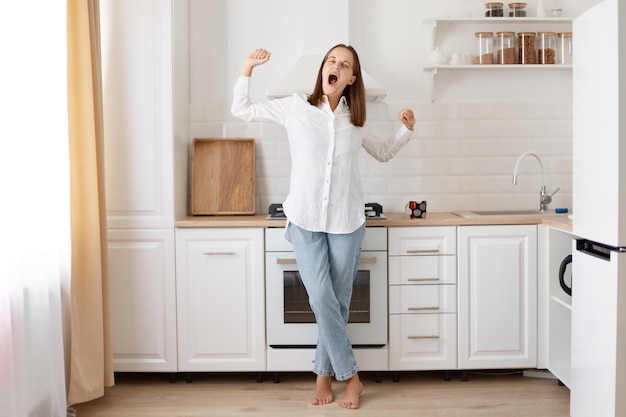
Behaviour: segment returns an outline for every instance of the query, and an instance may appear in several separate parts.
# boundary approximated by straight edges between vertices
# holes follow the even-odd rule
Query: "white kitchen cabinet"
[[[405,370],[443,370],[456,369],[457,364],[456,301],[456,227],[393,227],[389,230],[389,369],[394,371]]]
[[[459,340],[458,363],[459,369],[537,368],[537,225],[499,225],[495,226],[458,226],[458,336]]]
[[[263,228],[176,228],[176,255],[178,339],[178,370],[182,372],[203,371],[265,371],[266,366]]]
[[[101,18],[103,106],[106,199],[107,209],[107,222],[110,229],[174,228],[174,169],[173,110],[172,0],[134,0],[128,3],[116,0],[100,0]],[[185,205],[184,194],[180,204]]]
[[[170,256],[174,251],[174,230],[115,230],[108,233],[110,290],[112,325],[112,337],[114,370],[118,372],[177,372],[176,344],[176,293],[174,257]]]
[[[173,86],[172,25],[173,17],[172,0],[135,0],[128,2],[113,0],[100,0],[103,120],[105,167],[105,193],[109,242],[109,275],[112,291],[111,302],[114,364],[116,371],[176,371],[176,338],[174,224],[176,208],[185,205],[185,186],[180,186],[175,196],[174,183]]]

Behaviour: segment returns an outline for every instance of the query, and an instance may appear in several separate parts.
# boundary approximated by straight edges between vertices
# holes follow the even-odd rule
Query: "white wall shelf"
[[[490,70],[495,70],[499,71],[506,70],[520,70],[529,71],[546,70],[551,71],[568,70],[572,70],[572,65],[554,64],[470,64],[468,65],[427,65],[422,69],[425,71],[450,70],[473,70],[477,71]]]
[[[571,31],[573,18],[565,17],[548,17],[544,18],[530,17],[489,17],[461,18],[452,17],[448,18],[429,18],[424,20],[424,23],[430,25],[432,30],[430,47],[431,51],[435,49],[436,43],[436,34],[438,26],[445,24],[456,25],[469,25],[476,24],[492,26],[501,30],[507,29],[512,31],[527,30],[531,31],[539,26],[544,31],[546,27],[552,30],[563,27],[562,31]],[[434,103],[435,93],[435,78],[439,71],[514,71],[520,70],[525,71],[571,71],[573,65],[553,64],[488,64],[466,65],[437,65],[429,64],[423,67],[423,71],[431,71],[430,88],[430,101]]]
[[[570,24],[573,22],[573,18],[567,17],[547,17],[543,18],[533,17],[480,17],[474,18],[442,17],[440,18],[428,18],[424,20],[424,23],[431,24],[443,23],[462,24],[487,23],[491,24],[492,23],[506,24],[515,23],[522,24],[533,23],[539,23],[543,24],[548,23],[559,23]]]

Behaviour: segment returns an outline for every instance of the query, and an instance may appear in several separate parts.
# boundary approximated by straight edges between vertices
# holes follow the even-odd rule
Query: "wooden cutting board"
[[[255,215],[255,144],[254,139],[203,139],[197,138],[193,140],[191,187],[191,211],[193,215]]]

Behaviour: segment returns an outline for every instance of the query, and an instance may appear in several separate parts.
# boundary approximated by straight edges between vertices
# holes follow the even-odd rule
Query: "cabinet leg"
[[[399,374],[398,372],[394,372],[392,378],[393,382],[395,383],[399,382]]]
[[[192,383],[192,375],[191,373],[187,373],[186,376],[186,382],[188,383]]]
[[[461,374],[461,381],[466,382],[468,379],[468,375],[466,371],[462,371]]]
[[[257,380],[256,378],[257,383],[262,383],[264,380],[263,374],[259,372],[258,374],[257,372]]]
[[[274,376],[274,382],[275,384],[280,382],[280,377],[279,373],[275,373]]]
[[[172,383],[176,383],[177,381],[177,374],[175,373],[170,373],[169,376],[169,382]]]
[[[451,376],[450,371],[444,371],[443,373],[443,377],[444,381],[449,381],[451,380]]]
[[[381,383],[382,381],[382,373],[380,372],[376,372],[375,375],[375,382],[377,383]]]

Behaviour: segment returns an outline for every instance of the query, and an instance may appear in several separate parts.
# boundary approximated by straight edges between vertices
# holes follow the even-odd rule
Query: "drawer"
[[[457,282],[457,274],[456,255],[446,255],[434,256],[389,256],[389,284],[419,284],[448,283],[453,284]]]
[[[444,284],[446,285],[422,285],[400,286],[389,286],[389,306],[390,314],[416,314],[439,313],[456,313],[456,285]]]
[[[389,364],[390,370],[434,370],[457,369],[457,361],[456,314],[417,314],[413,315],[390,315],[390,357]]]
[[[442,226],[440,227],[391,227],[388,232],[389,242],[389,255],[408,256],[456,254],[456,227],[452,226]]]

